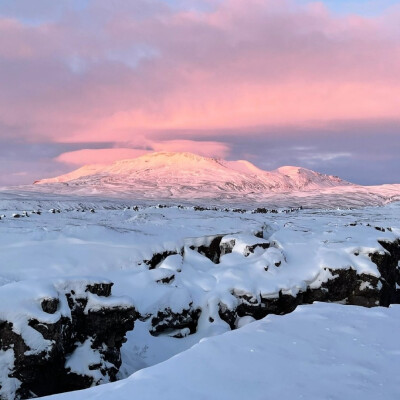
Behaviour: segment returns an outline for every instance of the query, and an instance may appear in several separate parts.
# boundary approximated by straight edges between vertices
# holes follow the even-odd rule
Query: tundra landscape
[[[399,1],[289,0],[0,0],[0,399],[109,400],[295,400],[396,400],[400,398],[400,120],[399,116],[400,60]]]

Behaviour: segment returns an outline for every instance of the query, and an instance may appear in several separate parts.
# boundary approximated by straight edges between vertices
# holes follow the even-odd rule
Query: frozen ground
[[[285,317],[270,317],[231,334],[229,325],[218,315],[218,304],[235,307],[241,294],[251,293],[273,298],[282,293],[294,295],[308,287],[316,286],[330,278],[325,268],[348,269],[378,277],[379,271],[368,255],[375,252],[385,252],[378,240],[394,241],[400,237],[400,203],[360,209],[306,209],[289,212],[263,213],[241,212],[226,209],[196,210],[191,206],[159,207],[127,200],[90,199],[6,192],[0,201],[0,262],[0,312],[13,307],[15,300],[7,296],[10,286],[18,282],[34,287],[35,280],[71,278],[75,281],[99,277],[114,282],[114,296],[127,296],[143,317],[168,308],[177,313],[189,308],[202,310],[196,333],[190,334],[186,328],[151,336],[151,320],[137,321],[122,350],[123,363],[119,377],[124,378],[145,367],[151,367],[115,384],[79,394],[68,394],[61,398],[128,398],[137,393],[138,398],[241,398],[248,395],[257,398],[277,398],[278,389],[281,398],[376,398],[395,399],[399,395],[396,377],[400,372],[400,346],[394,332],[399,332],[398,306],[388,309],[365,309],[332,305],[305,306]],[[230,252],[221,254],[217,264],[201,254],[200,246],[208,246],[216,236],[223,236],[221,243],[227,243]],[[155,253],[174,252],[151,269],[149,264]],[[0,355],[2,372],[12,363],[9,353]],[[248,324],[253,319],[244,316],[235,323],[239,327]],[[155,365],[184,352],[163,364]],[[183,352],[201,341],[200,345]]]

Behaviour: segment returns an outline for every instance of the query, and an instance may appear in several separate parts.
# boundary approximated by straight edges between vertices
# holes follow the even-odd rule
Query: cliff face
[[[1,399],[28,398],[86,388],[104,382],[115,381],[121,362],[120,349],[125,340],[126,331],[133,329],[136,316],[135,310],[128,300],[111,296],[111,282],[66,281],[54,283],[45,288],[41,287],[42,299],[36,299],[37,290],[33,291],[29,299],[29,288],[13,283],[16,298],[8,300],[11,305],[14,299],[18,304],[30,302],[31,313],[17,306],[19,313],[3,315],[0,322],[0,352],[7,356],[9,370],[1,377]]]

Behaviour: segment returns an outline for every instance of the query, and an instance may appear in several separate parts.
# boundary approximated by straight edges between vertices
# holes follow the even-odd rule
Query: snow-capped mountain
[[[173,153],[162,152],[147,154],[137,158],[118,161],[108,165],[89,165],[58,177],[36,181],[36,185],[14,188],[20,191],[45,193],[49,195],[97,196],[156,201],[184,201],[192,203],[211,201],[215,203],[234,203],[241,206],[253,203],[260,203],[269,207],[296,207],[301,206],[317,208],[357,207],[371,205],[381,205],[400,199],[400,185],[362,186],[347,182],[335,176],[321,174],[301,167],[285,166],[272,171],[265,171],[246,161],[227,161],[204,157],[188,153]]]
[[[247,161],[226,161],[204,157],[189,153],[173,153],[162,152],[149,154],[133,159],[118,161],[110,165],[91,165],[85,166],[65,175],[49,179],[44,179],[34,183],[41,184],[48,184],[61,183],[76,187],[89,187],[101,189],[120,188],[124,190],[130,188],[135,191],[142,189],[157,189],[161,197],[168,195],[178,195],[195,191],[204,191],[217,193],[224,192],[259,193],[301,191],[351,185],[337,177],[318,173],[304,168],[287,166],[279,168],[273,171],[264,171]]]

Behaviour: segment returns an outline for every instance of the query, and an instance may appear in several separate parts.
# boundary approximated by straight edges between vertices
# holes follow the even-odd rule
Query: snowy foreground
[[[128,201],[55,196],[35,198],[7,193],[0,196],[0,316],[0,320],[13,321],[13,331],[23,338],[31,354],[49,351],[53,344],[29,325],[31,319],[48,324],[72,316],[64,297],[66,292],[85,295],[85,315],[105,307],[135,308],[138,318],[121,349],[122,363],[118,376],[121,381],[83,391],[53,396],[62,399],[116,398],[163,399],[240,399],[248,396],[256,399],[297,398],[327,399],[368,398],[397,399],[400,395],[398,377],[400,373],[400,307],[370,309],[347,305],[319,303],[299,306],[293,313],[283,316],[270,315],[258,322],[252,322],[267,313],[265,307],[276,307],[275,301],[285,300],[285,308],[275,312],[279,314],[289,312],[299,304],[322,298],[331,289],[334,302],[372,306],[390,303],[399,291],[398,283],[391,282],[394,292],[388,295],[389,286],[375,260],[381,260],[381,268],[391,266],[385,243],[393,243],[400,238],[400,203],[352,210],[290,209],[265,210],[221,208],[213,209],[177,205],[166,207]],[[81,343],[67,356],[66,364],[72,373],[90,376],[94,384],[108,383],[111,374],[102,375],[94,366],[109,363],[102,353],[94,350],[89,339]],[[0,398],[13,399],[20,384],[17,378],[8,379],[16,363],[12,350],[0,351]],[[86,288],[96,282],[113,283],[111,298],[87,292]],[[43,299],[61,299],[52,315],[43,311]],[[351,283],[351,296],[330,284],[341,279]],[[390,274],[398,280],[398,271]]]
[[[400,370],[400,347],[398,336],[400,329],[400,306],[370,309],[352,306],[316,303],[312,305],[298,307],[293,313],[285,316],[269,316],[235,331],[211,338],[204,339],[190,349],[156,366],[139,371],[123,381],[87,390],[50,397],[62,400],[110,399],[123,400],[134,399],[149,400],[156,399],[197,400],[242,399],[247,398],[256,400],[275,399],[289,400],[298,399],[356,399],[371,400],[382,399],[387,400],[400,398],[399,374]]]

